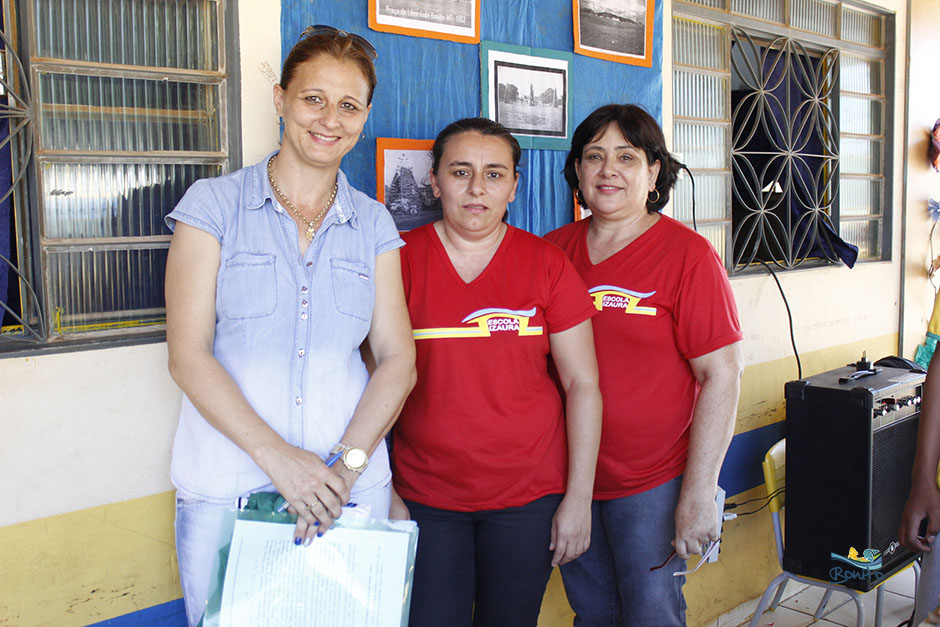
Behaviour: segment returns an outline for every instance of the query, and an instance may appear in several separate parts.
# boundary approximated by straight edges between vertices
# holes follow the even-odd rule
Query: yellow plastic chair
[[[761,597],[759,604],[750,623],[750,627],[757,627],[763,613],[767,610],[770,596],[776,591],[769,609],[775,610],[781,600],[787,583],[791,580],[810,585],[820,587],[826,590],[814,614],[815,621],[821,618],[833,591],[842,591],[849,595],[855,603],[857,610],[857,627],[865,627],[864,608],[862,602],[862,594],[858,591],[839,584],[805,577],[786,571],[783,567],[784,544],[780,513],[785,504],[785,492],[781,491],[772,498],[769,504],[773,524],[778,560],[783,572],[772,580]],[[786,440],[782,439],[771,447],[766,454],[762,464],[768,496],[785,487],[785,462]],[[875,627],[882,627],[884,582],[880,582],[877,588]]]

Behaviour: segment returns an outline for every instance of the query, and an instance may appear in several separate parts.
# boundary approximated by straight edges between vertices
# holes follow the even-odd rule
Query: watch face
[[[363,450],[356,448],[352,448],[346,451],[344,462],[352,469],[362,469],[367,464],[368,458]]]

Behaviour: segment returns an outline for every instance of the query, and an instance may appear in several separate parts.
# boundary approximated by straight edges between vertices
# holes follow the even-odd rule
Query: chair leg
[[[814,614],[814,620],[818,621],[821,617],[831,597],[832,593],[832,589],[827,588]]]
[[[882,627],[883,610],[884,590],[884,586],[877,586],[876,606],[875,623],[875,627]]]
[[[762,615],[767,608],[771,593],[779,587],[781,590],[789,578],[786,572],[780,574],[772,580],[765,590],[760,600],[757,608],[749,624],[749,627],[757,627]]]
[[[855,593],[850,595],[855,603],[857,612],[857,627],[865,627],[865,619],[864,608],[862,604],[861,595],[857,592],[851,591]]]
[[[784,593],[787,584],[790,578],[784,578],[784,579],[777,588],[777,590],[769,609],[774,610],[778,607]]]

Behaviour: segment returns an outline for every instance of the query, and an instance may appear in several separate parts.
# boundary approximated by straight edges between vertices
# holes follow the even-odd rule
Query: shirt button
[[[307,307],[308,303],[306,299],[305,299],[301,301],[302,308],[303,307]]]
[[[301,405],[303,401],[302,397],[299,397],[299,396],[295,398],[295,404],[297,405]]]
[[[307,286],[302,286],[301,291],[302,294],[306,294],[308,291],[308,290]]]
[[[307,267],[311,267],[313,264],[313,262],[312,261],[308,261],[306,264]]]
[[[301,320],[306,320],[307,318],[307,312],[302,312],[301,317],[300,315]]]
[[[303,357],[305,354],[305,350],[301,348],[301,349],[298,350],[298,356]]]

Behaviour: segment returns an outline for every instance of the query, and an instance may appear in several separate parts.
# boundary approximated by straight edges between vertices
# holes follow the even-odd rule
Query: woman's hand
[[[289,512],[297,514],[298,518],[295,533],[295,543],[308,542],[325,532],[342,513],[341,507],[348,503],[351,485],[335,468],[330,468],[315,453],[286,445],[259,459],[259,464],[271,480],[275,487],[290,504]]]
[[[553,567],[571,562],[576,559],[589,548],[591,536],[591,498],[589,493],[586,497],[577,497],[568,493],[562,500],[553,517],[549,550],[555,551],[551,562]]]
[[[718,540],[720,536],[720,525],[718,521],[714,494],[685,491],[680,497],[675,514],[676,535],[672,543],[679,558],[683,560],[688,560],[691,554],[702,554],[704,546],[711,542]]]

